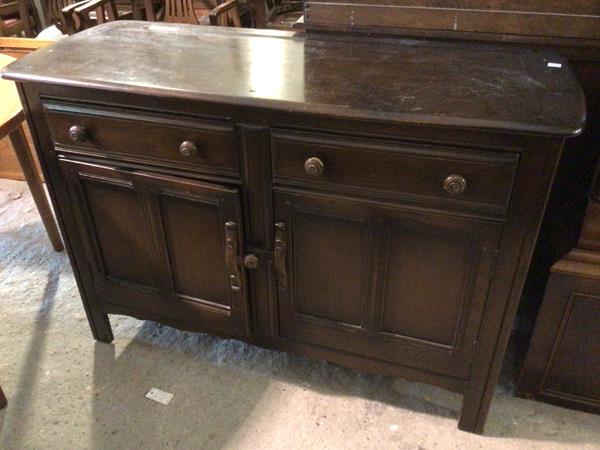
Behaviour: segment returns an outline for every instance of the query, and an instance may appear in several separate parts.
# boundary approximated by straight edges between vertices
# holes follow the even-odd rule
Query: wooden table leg
[[[8,134],[15,152],[41,218],[53,247],[58,253],[64,249],[60,235],[40,178],[35,168],[32,155],[24,131],[23,124],[20,125]]]
[[[7,406],[7,400],[3,392],[1,386],[0,389],[0,409],[2,409]]]

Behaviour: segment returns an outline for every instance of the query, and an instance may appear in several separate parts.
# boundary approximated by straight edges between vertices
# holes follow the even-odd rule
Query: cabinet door
[[[148,315],[179,326],[237,335],[247,335],[248,313],[244,274],[241,268],[239,253],[243,245],[239,195],[237,189],[183,179],[66,160],[61,160],[60,164],[70,193],[78,230],[94,279],[94,287],[98,301],[124,308],[125,313],[144,318]]]
[[[278,187],[275,196],[276,231],[275,264],[277,269],[278,299],[280,334],[285,337],[437,372],[467,378],[470,368],[470,356],[477,336],[502,227],[498,222],[411,211],[371,204],[363,201],[341,199],[323,195],[287,191]]]

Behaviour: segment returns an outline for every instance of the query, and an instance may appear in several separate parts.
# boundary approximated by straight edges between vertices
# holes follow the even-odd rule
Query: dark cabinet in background
[[[521,375],[518,391],[518,395],[576,409],[600,413],[600,227],[600,204],[599,197],[600,179],[596,179],[589,202],[578,246],[553,266]]]

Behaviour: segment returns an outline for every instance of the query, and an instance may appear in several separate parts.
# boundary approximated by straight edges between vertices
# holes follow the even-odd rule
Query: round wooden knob
[[[192,158],[197,156],[198,152],[197,146],[191,141],[186,140],[181,143],[179,150],[179,152],[183,157],[188,158]]]
[[[324,172],[324,163],[319,158],[315,157],[311,157],[306,160],[304,167],[306,174],[310,176],[321,176]]]
[[[450,175],[444,180],[443,187],[446,192],[451,195],[461,195],[466,191],[467,187],[467,183],[466,179],[462,176],[458,175]]]
[[[253,254],[249,254],[244,257],[243,260],[244,267],[245,267],[249,269],[254,269],[258,268],[259,262],[259,260],[257,256]]]
[[[69,135],[70,139],[77,143],[82,143],[87,142],[89,138],[86,130],[85,127],[78,125],[74,125],[69,128]]]

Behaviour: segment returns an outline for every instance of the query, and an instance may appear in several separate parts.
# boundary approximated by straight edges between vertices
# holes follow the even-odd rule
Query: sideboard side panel
[[[481,433],[483,429],[500,372],[504,355],[509,340],[513,322],[520,300],[520,296],[526,277],[541,224],[543,213],[548,200],[551,185],[555,175],[563,145],[563,139],[540,138],[532,138],[530,143],[522,153],[509,214],[510,219],[505,228],[495,273],[492,282],[474,358],[469,386],[466,391],[459,423],[459,428],[466,431]]]
[[[52,141],[41,101],[38,85],[17,83],[22,105],[24,110],[49,193],[50,198],[61,232],[83,303],[85,312],[94,338],[104,342],[110,342],[114,339],[107,313],[102,312],[95,301],[91,290],[85,286],[93,286],[93,281],[91,269],[85,262],[85,254],[81,245],[71,237],[75,235],[69,232],[67,223],[74,224],[73,213],[69,206],[67,187],[63,181],[53,147]]]

